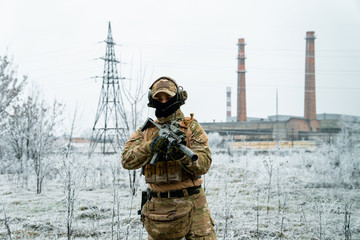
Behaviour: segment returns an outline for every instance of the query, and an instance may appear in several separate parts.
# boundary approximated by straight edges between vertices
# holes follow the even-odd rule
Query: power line
[[[234,47],[215,46],[193,45],[182,45],[160,44],[138,43],[123,42],[123,46],[132,47],[139,47],[152,48],[150,47],[159,48],[179,48],[200,49],[205,49],[209,50],[213,49],[226,50],[232,50],[236,49],[236,44],[234,44]],[[277,52],[282,51],[288,52],[293,51],[304,52],[304,49],[275,49],[257,48],[253,48],[249,47],[247,51],[258,51],[262,52],[269,51],[273,51]],[[320,52],[360,52],[360,49],[318,49],[315,51]]]

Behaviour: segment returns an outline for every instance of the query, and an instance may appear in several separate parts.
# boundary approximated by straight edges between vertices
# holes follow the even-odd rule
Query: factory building
[[[233,140],[238,141],[274,141],[278,140],[283,141],[298,141],[322,139],[328,141],[334,138],[341,131],[344,124],[360,124],[360,117],[347,115],[335,114],[316,114],[316,120],[307,120],[301,117],[294,116],[280,115],[269,116],[265,119],[248,118],[248,121],[244,122],[226,122],[200,123],[208,134],[216,132],[221,135],[232,136]]]
[[[226,87],[226,122],[201,123],[204,129],[208,133],[216,132],[222,135],[232,136],[233,140],[238,141],[297,141],[312,140],[321,138],[331,140],[336,134],[340,132],[344,122],[353,123],[360,123],[360,117],[336,114],[316,114],[316,107],[315,69],[315,34],[312,30],[306,33],[305,76],[304,103],[304,116],[295,116],[279,115],[269,116],[265,119],[248,117],[246,113],[246,83],[245,76],[246,72],[245,65],[245,42],[244,38],[238,39],[238,55],[237,60],[238,64],[237,71],[237,108],[236,117],[231,116],[231,87]]]

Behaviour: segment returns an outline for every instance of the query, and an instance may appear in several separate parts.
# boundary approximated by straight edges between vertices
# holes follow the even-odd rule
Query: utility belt
[[[148,189],[144,191],[142,191],[141,206],[140,210],[138,210],[138,215],[141,215],[141,219],[142,217],[142,209],[144,205],[154,197],[157,198],[180,198],[194,195],[200,193],[201,185],[199,186],[194,186],[179,190],[175,190],[164,192],[158,192]]]
[[[180,198],[189,196],[200,193],[200,190],[201,186],[193,186],[195,187],[191,187],[179,190],[175,190],[166,192],[157,192],[150,190],[150,197],[167,198]]]

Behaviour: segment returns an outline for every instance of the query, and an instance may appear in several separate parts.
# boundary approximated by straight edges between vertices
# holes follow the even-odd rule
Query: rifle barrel
[[[197,154],[195,154],[192,150],[188,148],[184,145],[180,144],[179,147],[181,151],[189,157],[192,161],[196,161],[198,158]]]

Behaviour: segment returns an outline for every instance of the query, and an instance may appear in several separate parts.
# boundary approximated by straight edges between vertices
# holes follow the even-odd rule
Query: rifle
[[[196,161],[198,158],[197,154],[196,154],[190,149],[183,144],[186,142],[186,137],[184,133],[184,132],[179,129],[179,124],[177,121],[173,121],[169,124],[164,124],[161,126],[155,122],[150,118],[148,118],[141,129],[141,131],[143,131],[153,125],[159,129],[159,136],[164,138],[168,140],[169,143],[168,148],[169,150],[171,146],[176,146],[186,155],[193,161]],[[155,152],[150,162],[151,165],[155,165],[159,158],[159,156],[158,152]]]

